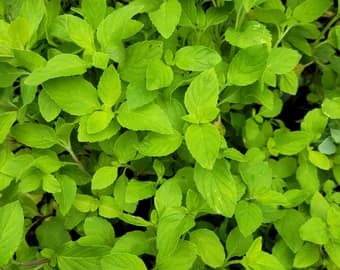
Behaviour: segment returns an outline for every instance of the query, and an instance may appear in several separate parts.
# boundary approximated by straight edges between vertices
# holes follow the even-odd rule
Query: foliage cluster
[[[249,270],[340,269],[340,56],[340,32],[338,3],[327,0],[143,0],[118,1],[92,0],[72,1],[50,0],[1,0],[0,5],[0,269],[133,270],[245,269]]]

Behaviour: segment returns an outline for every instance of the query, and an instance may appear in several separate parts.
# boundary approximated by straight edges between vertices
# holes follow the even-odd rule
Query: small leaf
[[[175,62],[176,66],[183,70],[194,71],[203,71],[213,67],[220,63],[222,59],[220,55],[214,50],[210,48],[200,45],[194,46],[186,46],[181,48],[176,52],[175,57]]]
[[[98,94],[101,100],[107,107],[111,107],[116,104],[121,94],[121,83],[119,75],[115,68],[111,65],[107,68],[106,68],[100,78],[98,85]]]
[[[205,264],[211,267],[215,268],[220,267],[223,265],[225,258],[225,254],[224,249],[220,241],[217,236],[214,232],[207,229],[199,229],[190,233],[190,241],[194,243],[197,247],[197,252],[200,257]]]
[[[89,116],[87,120],[87,124],[86,126],[88,135],[89,134],[94,134],[100,132],[104,130],[108,127],[112,120],[114,115],[112,112],[100,111],[96,111],[89,115]]]
[[[252,235],[247,236],[249,237],[244,237],[244,236],[240,231],[238,227],[233,228],[228,234],[228,236],[226,242],[226,246],[228,257],[229,258],[231,258],[235,256],[241,256],[245,255],[245,254],[251,245],[253,241],[253,239]]]
[[[255,82],[260,78],[264,71],[267,63],[267,58],[268,56],[267,49],[259,45],[257,45],[240,50],[233,58],[229,66],[227,80],[228,85],[233,85],[244,86],[249,85]]]
[[[317,0],[305,0],[296,7],[293,12],[293,16],[297,19],[303,23],[308,23],[316,20],[324,14],[328,9],[331,5],[333,3],[329,0],[325,0],[321,1]]]
[[[96,171],[92,178],[91,185],[92,190],[98,190],[103,189],[114,183],[117,177],[118,171],[117,172],[117,167],[110,167],[106,166],[108,167],[102,167]]]
[[[182,137],[177,131],[173,134],[169,135],[165,134],[161,134],[150,132],[145,136],[141,142],[136,145],[138,152],[145,156],[156,157],[166,156],[176,151],[180,146],[182,142]]]
[[[135,255],[126,253],[114,252],[114,251],[109,255],[104,257],[101,261],[101,265],[103,270],[128,270],[132,269],[137,270],[147,270],[147,269],[144,263],[140,258]]]
[[[325,98],[322,104],[322,111],[325,115],[331,119],[340,119],[340,98],[336,98],[328,99],[330,98]]]
[[[215,119],[219,111],[217,108],[217,104],[219,91],[219,86],[217,77],[214,69],[210,69],[203,72],[199,75],[194,78],[185,94],[184,102],[189,114],[190,120],[192,117],[195,122],[193,123],[205,123],[210,122]]]
[[[47,122],[51,122],[53,120],[60,114],[61,110],[61,109],[47,93],[46,90],[42,90],[39,95],[38,100],[39,110],[42,116]]]
[[[308,241],[317,244],[322,245],[327,243],[329,237],[328,234],[326,224],[321,218],[317,217],[313,217],[306,221],[299,229],[300,236],[304,241]]]
[[[166,114],[159,105],[155,104],[150,104],[137,109],[131,110],[130,111],[126,103],[123,103],[120,107],[118,113],[118,121],[122,126],[131,130],[136,130],[134,131],[143,130],[147,130],[156,132],[162,134],[173,134],[173,129]]]
[[[309,243],[305,243],[302,247],[296,254],[294,258],[294,267],[299,268],[306,268],[313,265],[315,263],[319,260],[320,256],[319,246],[314,244]]]
[[[12,134],[17,141],[30,147],[39,148],[44,149],[49,148],[57,143],[57,140],[55,132],[52,128],[46,125],[33,123],[26,123],[20,124],[15,125],[12,129]]]
[[[14,202],[10,203],[0,207],[0,243],[1,241],[0,250],[0,266],[6,265],[12,257],[17,249],[18,249],[19,245],[22,240],[24,231],[23,232],[24,224],[24,215],[23,210],[18,200]]]
[[[81,77],[68,77],[66,78],[62,78],[50,80],[44,83],[43,87],[51,99],[61,108],[66,112],[70,114],[79,116],[83,115],[88,114],[99,108],[99,103],[96,91],[92,84]]]
[[[247,237],[260,227],[263,221],[263,217],[261,209],[254,203],[248,203],[247,201],[242,200],[236,204],[235,216],[240,232],[244,235],[242,236]]]
[[[289,48],[281,47],[279,48],[273,48],[270,52],[268,58],[267,69],[274,73],[275,74],[285,74],[291,71],[296,67],[299,62],[301,58],[301,55],[295,50]]]
[[[0,134],[0,144],[1,144],[5,141],[8,134],[9,133],[12,126],[16,120],[17,113],[13,111],[14,112],[8,112],[0,113],[0,127],[1,125]]]
[[[177,25],[179,22],[182,10],[181,5],[178,0],[165,0],[161,5],[158,10],[154,11],[150,13],[149,14],[150,19],[157,29],[160,34],[166,39],[167,39],[172,35],[175,30]]]
[[[174,76],[173,72],[170,66],[166,65],[162,60],[158,59],[154,59],[154,60],[148,63],[146,71],[146,86],[147,90],[151,91],[170,86],[173,80]]]
[[[222,160],[218,160],[215,164],[212,170],[204,169],[200,165],[196,164],[194,172],[194,178],[195,184],[198,190],[207,203],[216,213],[224,215],[226,217],[230,217],[234,214],[236,205],[236,184],[234,179],[229,169],[229,164]]]
[[[211,124],[203,124],[201,125],[190,125],[187,129],[185,133],[185,141],[187,145],[188,150],[199,164],[204,168],[208,169],[212,169],[217,158],[219,150],[221,144],[219,132],[216,127]],[[197,147],[198,144],[201,147]]]
[[[38,85],[48,80],[55,78],[78,75],[85,73],[87,66],[85,62],[76,55],[68,54],[60,54],[50,59],[45,66],[40,68],[35,69],[25,80],[25,84],[30,85]]]
[[[55,193],[54,192],[54,196],[59,206],[60,213],[64,216],[69,212],[72,206],[76,196],[77,188],[75,181],[73,179],[66,175],[61,175],[57,177],[57,178],[60,184],[61,190],[61,192]]]

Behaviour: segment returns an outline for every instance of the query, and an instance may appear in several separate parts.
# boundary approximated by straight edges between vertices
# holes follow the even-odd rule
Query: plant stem
[[[232,261],[228,261],[224,266],[225,267],[227,267],[234,264],[242,264],[242,261],[240,260],[230,260]]]
[[[314,45],[318,44],[321,40],[322,39],[323,39],[328,31],[332,26],[332,25],[338,21],[339,17],[338,13],[337,15],[333,17],[323,29],[321,33],[319,38],[313,43]]]
[[[39,266],[41,265],[49,262],[49,259],[47,258],[42,258],[40,259],[39,259],[31,261],[26,262],[22,262],[16,263],[21,267],[28,267]]]

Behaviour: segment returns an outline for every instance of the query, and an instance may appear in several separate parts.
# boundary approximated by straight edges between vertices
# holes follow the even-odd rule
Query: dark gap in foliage
[[[155,257],[151,255],[145,254],[144,254],[140,256],[141,258],[144,262],[148,270],[149,269],[154,269],[155,261]]]
[[[113,221],[114,230],[117,238],[127,233],[127,232],[136,231],[134,230],[144,231],[142,227],[136,226],[129,224],[125,223],[124,221],[118,220],[114,222]]]
[[[73,230],[69,231],[69,233],[71,237],[72,241],[74,241],[78,240],[81,236],[76,230],[72,229]]]
[[[39,227],[43,220],[43,218],[39,217],[34,217],[32,220],[32,224],[34,224],[28,231],[25,236],[26,241],[29,246],[39,246],[39,243],[36,237],[35,230]]]
[[[309,88],[305,86],[303,86],[299,88],[298,93],[294,96],[289,96],[287,100],[288,101],[285,101],[281,112],[278,116],[279,120],[280,118],[290,130],[299,130],[300,128],[300,122],[303,118],[307,112],[315,108],[316,106],[312,104],[307,101],[307,96],[309,93]]]
[[[224,217],[219,215],[208,214],[206,215],[205,215],[201,217],[197,218],[197,221],[203,221],[211,223],[214,227],[219,227],[224,220],[225,219]]]
[[[149,220],[149,212],[151,208],[152,210],[153,203],[153,199],[149,198],[151,199],[140,200],[137,206],[137,208],[134,214],[137,216],[139,216],[147,220]]]

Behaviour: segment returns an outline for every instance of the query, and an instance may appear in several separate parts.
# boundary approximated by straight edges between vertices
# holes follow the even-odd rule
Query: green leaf
[[[324,114],[331,119],[340,119],[340,98],[335,98],[337,97],[330,99],[329,98],[325,98],[322,103],[321,107]]]
[[[237,31],[236,29],[229,27],[225,33],[225,40],[234,46],[241,48],[246,48],[257,45],[264,44],[270,44],[272,39],[271,34],[264,25],[256,21],[248,21],[244,26],[241,31]]]
[[[287,73],[279,76],[279,87],[281,91],[295,96],[298,90],[299,83],[297,74],[293,71],[291,71]]]
[[[78,134],[78,140],[81,142],[100,142],[109,139],[116,134],[117,134],[121,127],[120,126],[117,122],[116,120],[111,121],[107,127],[103,130],[97,133],[93,133],[91,134],[87,132],[88,128],[88,121],[89,117],[90,116],[86,115],[82,117],[81,117],[79,125]]]
[[[160,41],[152,40],[148,41],[138,42],[133,44],[126,49],[126,56],[125,60],[120,63],[119,67],[119,71],[122,79],[126,81],[134,83],[145,80],[145,72],[148,64],[153,60],[161,58],[163,53],[163,43]]]
[[[131,131],[127,131],[123,133],[117,138],[113,147],[113,152],[118,159],[120,163],[126,163],[129,161],[134,159],[136,155],[137,151],[136,150],[136,145],[138,144],[138,140],[136,132]]]
[[[308,193],[312,195],[317,191],[319,190],[320,185],[320,181],[318,175],[318,171],[316,167],[310,163],[308,162],[301,162],[296,172],[296,177],[302,189]]]
[[[275,131],[272,140],[273,145],[272,148],[279,153],[283,154],[284,155],[294,155],[300,152],[308,146],[310,142],[310,138],[309,133],[308,133],[304,131],[293,131],[281,130],[282,129]]]
[[[128,183],[126,190],[126,194],[125,198],[127,203],[132,203],[152,197],[155,194],[156,190],[156,183],[152,181],[140,181],[132,179]]]
[[[91,83],[87,81],[81,77],[69,77],[65,78],[61,78],[47,81],[43,86],[45,90],[52,100],[61,108],[66,112],[70,114],[79,116],[83,115],[88,114],[99,108],[99,103],[96,90]]]
[[[325,222],[327,218],[328,209],[329,211],[330,206],[328,202],[319,192],[315,192],[315,193],[312,198],[310,204],[310,213],[312,217],[317,217],[322,218]]]
[[[100,198],[99,211],[99,215],[106,218],[115,218],[121,215],[121,210],[118,204],[113,197],[107,196],[103,196]]]
[[[94,216],[90,217],[87,217],[84,222],[84,231],[86,235],[85,237],[80,238],[77,242],[82,245],[86,245],[86,243],[90,245],[102,245],[113,246],[115,239],[115,233],[112,224],[107,220],[100,217]]]
[[[129,110],[127,103],[123,103],[120,107],[118,112],[118,116],[117,118],[119,123],[124,127],[128,129],[137,131],[140,130],[144,130],[153,131],[162,134],[173,134],[174,131],[165,112],[162,110],[160,106],[156,104],[152,104],[146,105],[140,108],[132,110]]]
[[[42,178],[42,189],[47,192],[50,193],[54,193],[61,192],[61,188],[60,184],[56,178],[53,175],[49,174],[44,174]]]
[[[114,116],[113,112],[100,111],[96,111],[91,114],[88,117],[86,126],[87,130],[86,130],[88,134],[93,134],[98,133],[106,129],[110,124]]]
[[[157,255],[157,261],[169,256],[175,251],[178,245],[181,235],[194,226],[193,217],[187,217],[185,208],[176,207],[178,208],[166,208],[163,213],[159,220],[157,228],[156,244],[158,252]]]
[[[304,222],[305,222],[305,218],[303,214],[298,211],[293,209],[290,209],[285,211],[284,215],[279,220],[274,223],[275,228],[284,241],[291,250],[295,253],[302,247],[303,241],[300,236],[299,233],[299,229]]]
[[[143,106],[149,104],[154,101],[157,97],[158,95],[158,91],[147,91],[144,79],[143,81],[138,81],[130,83],[127,87],[126,93],[127,103],[128,108],[132,110]]]
[[[340,241],[340,218],[340,211],[339,207],[333,205],[328,209],[327,216],[327,222],[329,231],[332,238],[337,241]]]
[[[319,260],[320,256],[319,246],[309,243],[305,243],[302,247],[296,254],[294,258],[294,267],[299,268],[306,268],[313,265],[314,264]]]
[[[165,0],[157,10],[150,13],[149,14],[150,19],[155,26],[159,33],[166,39],[168,39],[174,32],[180,20],[182,9],[181,5],[178,0]]]
[[[157,269],[162,270],[184,270],[191,269],[194,262],[196,258],[197,251],[197,247],[192,243],[188,241],[184,240],[180,241],[175,251],[169,256],[157,261]]]
[[[164,183],[163,183],[160,188],[156,191],[155,197],[154,199],[155,207],[160,216],[162,216],[162,214],[167,208],[176,207],[180,207],[182,203],[182,192],[180,187],[176,182],[172,181],[168,181]]]
[[[113,167],[105,166],[106,167],[101,167],[101,168],[97,170],[93,176],[91,183],[91,189],[94,190],[98,190],[103,189],[114,183],[115,180],[117,179],[118,169],[117,167]]]
[[[224,264],[225,256],[224,248],[216,234],[214,232],[207,229],[199,229],[190,233],[190,241],[197,246],[197,253],[201,258],[204,263],[209,266],[215,268],[220,267]]]
[[[14,202],[10,203],[0,207],[0,243],[1,241],[0,250],[0,265],[6,265],[12,257],[17,249],[22,240],[24,232],[24,215],[23,210],[18,200]]]
[[[41,115],[47,122],[51,122],[53,120],[60,114],[61,110],[61,109],[47,93],[46,90],[43,89],[40,93],[38,99],[39,110]]]
[[[85,62],[76,55],[68,54],[59,54],[49,60],[45,66],[40,68],[35,69],[25,80],[25,84],[30,85],[38,85],[48,80],[61,77],[64,77],[82,74],[86,72],[87,66]]]
[[[271,186],[272,182],[272,171],[270,167],[267,162],[260,161],[258,162],[239,163],[239,169],[242,179],[246,184],[249,190],[250,194],[254,195],[262,193],[269,190]]]
[[[194,172],[194,178],[195,184],[198,190],[209,206],[217,213],[225,216],[226,217],[230,217],[234,214],[236,205],[236,186],[235,181],[229,169],[229,164],[222,160],[218,160],[215,164],[212,170],[204,169],[200,165],[196,164]]]
[[[294,17],[303,23],[308,23],[316,20],[324,14],[332,4],[333,3],[329,0],[320,1],[318,0],[305,0],[294,9],[293,14]]]
[[[83,0],[81,3],[81,10],[87,22],[91,25],[93,29],[96,29],[97,27],[104,18],[106,14],[106,1],[104,0],[93,1],[91,0]]]
[[[175,63],[177,67],[183,70],[194,71],[203,71],[211,68],[215,66],[221,62],[221,56],[214,50],[208,47],[200,45],[194,46],[186,46],[181,48],[176,52],[175,57]]]
[[[340,244],[334,241],[328,241],[324,246],[326,251],[328,255],[337,267],[340,267]]]
[[[0,144],[4,143],[8,134],[9,133],[12,126],[16,120],[17,113],[14,111],[10,112],[8,112],[0,113],[0,127],[1,125],[0,134]]]
[[[63,17],[65,25],[66,30],[69,37],[74,43],[88,51],[89,53],[93,53],[95,51],[94,38],[94,34],[92,29],[90,25],[84,20],[83,20],[76,16],[68,14],[63,14],[65,15],[60,15]]]
[[[240,232],[244,235],[242,236],[247,237],[250,235],[260,227],[263,221],[263,217],[261,209],[255,203],[249,202],[242,200],[237,203],[235,211],[235,216]]]
[[[59,268],[63,270],[82,270],[86,269],[97,270],[102,270],[100,262],[102,257],[108,255],[110,251],[110,248],[101,246],[81,246],[73,242],[70,242],[65,245],[61,251],[57,256],[57,263]]]
[[[64,216],[69,212],[71,208],[76,196],[77,188],[75,181],[73,179],[66,175],[61,175],[57,177],[58,181],[60,182],[61,192],[56,193],[55,192],[54,197],[59,206],[60,213]]]
[[[30,147],[37,148],[45,149],[50,147],[57,143],[57,140],[55,132],[52,128],[46,125],[33,123],[26,123],[20,124],[15,125],[12,129],[12,134],[17,141]]]
[[[147,251],[150,249],[150,244],[151,242],[145,232],[139,231],[135,230],[137,231],[128,232],[126,233],[122,236],[117,239],[112,250],[114,252],[123,252],[133,254],[138,256],[148,252]]]
[[[247,253],[245,257],[242,258],[242,264],[243,264],[249,267],[254,270],[284,270],[285,268],[275,256],[266,252],[261,251],[262,245],[262,237],[258,237],[252,244]]]
[[[158,59],[155,59],[148,63],[146,70],[146,86],[147,90],[151,91],[170,86],[174,78],[174,75],[171,67],[165,64],[162,60]]]
[[[267,63],[267,59],[268,55],[267,49],[259,45],[258,46],[254,46],[243,49],[240,50],[233,58],[229,66],[228,73],[227,77],[228,85],[233,85],[244,86],[249,85],[255,82],[260,78],[264,71]]]
[[[313,141],[317,141],[323,134],[328,122],[328,118],[322,112],[319,108],[308,111],[307,113],[304,117],[301,124],[301,130],[309,132],[313,138]]]
[[[25,73],[25,72],[14,67],[7,63],[1,62],[0,65],[0,87],[3,88],[12,86],[16,79],[21,75]]]
[[[71,237],[68,232],[64,227],[64,226],[63,222],[59,219],[55,218],[52,218],[52,219],[45,221],[37,228],[35,232],[36,232],[37,239],[41,248],[47,248],[51,249],[56,250],[62,247],[66,242],[71,241]]]
[[[267,69],[275,74],[284,74],[288,73],[294,69],[297,65],[301,59],[301,55],[295,50],[289,48],[281,47],[279,48],[275,48],[271,49],[271,50],[268,57]]]
[[[106,68],[100,78],[98,85],[98,95],[101,100],[107,107],[111,107],[116,104],[116,103],[121,95],[121,83],[119,75],[113,65],[111,65],[107,68]]]
[[[244,236],[240,231],[238,227],[233,228],[228,234],[228,236],[226,242],[226,246],[228,258],[231,258],[235,256],[241,256],[245,255],[245,254],[251,245],[253,241],[253,239],[252,235],[245,237]]]
[[[101,265],[103,270],[128,270],[132,269],[139,270],[147,270],[147,269],[144,263],[140,258],[135,255],[126,253],[115,252],[111,252],[111,254],[102,258],[101,263]]]
[[[174,152],[179,148],[182,143],[182,136],[177,131],[173,134],[169,135],[150,132],[145,136],[141,142],[136,145],[138,152],[145,156],[155,157],[166,156]]]
[[[317,244],[322,245],[327,243],[329,237],[328,234],[326,224],[321,218],[317,217],[313,217],[308,220],[301,226],[299,230],[300,236],[302,240],[311,242]]]
[[[332,166],[333,165],[331,160],[324,154],[318,151],[310,151],[312,150],[308,151],[308,158],[311,163],[317,167],[324,170],[329,170]]]
[[[217,108],[217,104],[219,92],[219,86],[217,77],[216,73],[214,69],[210,69],[201,73],[201,74],[194,78],[185,94],[184,102],[189,114],[188,118],[194,120],[194,123],[205,123],[210,122],[215,119],[219,111]]]

